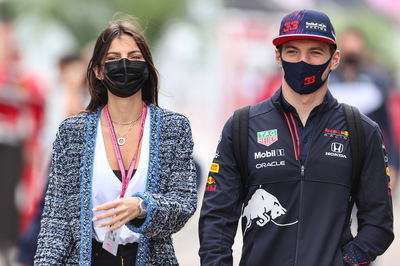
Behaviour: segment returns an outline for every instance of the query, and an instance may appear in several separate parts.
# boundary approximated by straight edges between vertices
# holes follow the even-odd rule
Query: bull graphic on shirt
[[[276,218],[286,214],[287,210],[282,206],[277,198],[263,189],[259,188],[254,193],[246,206],[243,211],[243,217],[246,217],[246,222],[245,233],[252,224],[252,220],[256,220],[256,224],[261,227],[272,221],[275,225],[282,226],[294,225],[297,221],[287,224],[279,224],[274,221]]]

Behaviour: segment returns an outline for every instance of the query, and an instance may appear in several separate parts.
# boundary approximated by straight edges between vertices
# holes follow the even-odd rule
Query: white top
[[[372,81],[356,81],[340,83],[329,83],[329,90],[332,94],[338,101],[338,102],[350,104],[358,108],[361,113],[368,114],[376,110],[381,106],[384,99],[380,90]]]
[[[92,194],[92,201],[93,207],[119,198],[122,187],[122,183],[113,172],[108,162],[106,154],[101,127],[99,124],[100,118],[98,121],[96,143],[93,167]],[[149,150],[150,114],[146,116],[139,162],[136,172],[130,181],[124,197],[129,197],[138,192],[144,192],[146,184],[149,158]],[[140,234],[133,232],[124,225],[120,229],[120,239],[119,244],[124,245],[128,243],[138,242]],[[107,228],[108,227],[96,227],[102,220],[94,222],[93,237],[99,242],[103,242]],[[102,213],[103,211],[95,212],[95,215]]]

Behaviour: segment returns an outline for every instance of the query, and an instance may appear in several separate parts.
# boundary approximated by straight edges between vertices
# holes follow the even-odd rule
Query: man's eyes
[[[322,55],[322,52],[318,51],[312,51],[312,54],[315,55]]]

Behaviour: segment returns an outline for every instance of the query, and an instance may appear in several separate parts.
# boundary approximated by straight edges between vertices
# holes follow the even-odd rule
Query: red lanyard
[[[147,112],[147,107],[144,101],[143,105],[141,121],[141,126],[136,149],[134,156],[132,160],[127,175],[123,163],[121,153],[119,147],[117,143],[115,132],[112,124],[108,108],[108,103],[105,107],[105,111],[107,122],[108,128],[110,132],[114,150],[118,163],[121,172],[122,180],[122,189],[120,194],[120,198],[124,197],[126,191],[129,183],[132,177],[134,168],[136,163],[139,147],[143,134],[145,121]]]

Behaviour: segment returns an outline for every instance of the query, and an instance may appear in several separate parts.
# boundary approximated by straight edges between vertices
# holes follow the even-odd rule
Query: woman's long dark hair
[[[144,58],[148,65],[149,73],[149,78],[144,85],[142,89],[142,98],[144,101],[158,105],[158,73],[154,65],[151,53],[148,45],[143,34],[134,23],[132,18],[129,19],[125,17],[125,18],[117,20],[113,20],[105,30],[99,35],[94,48],[92,57],[88,65],[87,72],[87,76],[89,91],[91,97],[90,102],[86,108],[86,111],[90,112],[95,110],[98,107],[106,104],[108,100],[107,89],[103,84],[96,76],[95,70],[99,71],[103,71],[104,67],[104,59],[107,53],[113,39],[117,38],[125,34],[132,36],[139,48]]]

